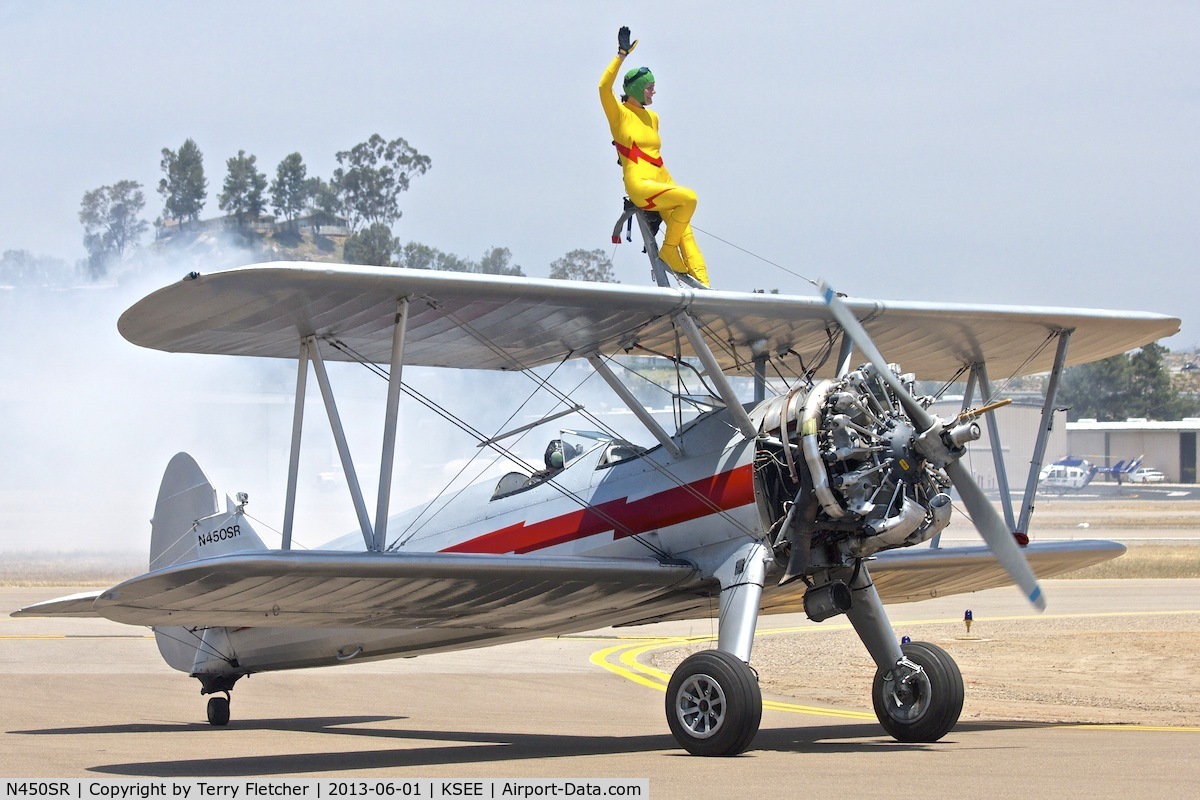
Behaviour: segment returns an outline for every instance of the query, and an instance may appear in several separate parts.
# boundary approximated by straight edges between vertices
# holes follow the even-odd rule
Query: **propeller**
[[[1032,604],[1040,611],[1045,609],[1046,601],[1036,577],[1008,528],[964,464],[956,458],[949,458],[943,468],[958,492],[977,529],[993,554]],[[900,382],[853,313],[824,281],[819,281],[819,291],[834,317],[857,348],[875,368],[894,393],[911,420],[921,432],[920,436],[936,446],[944,446],[940,440],[942,421],[928,411]]]

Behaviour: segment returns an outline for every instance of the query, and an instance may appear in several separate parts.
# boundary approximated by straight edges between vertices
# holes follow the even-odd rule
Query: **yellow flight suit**
[[[630,200],[642,209],[659,212],[666,224],[663,243],[659,253],[662,260],[676,272],[690,274],[705,286],[709,285],[704,259],[696,243],[690,224],[697,202],[697,196],[691,189],[676,185],[663,163],[660,152],[659,120],[656,113],[646,108],[619,102],[612,88],[623,60],[619,56],[614,59],[602,76],[599,86],[600,98],[621,163],[625,188]]]

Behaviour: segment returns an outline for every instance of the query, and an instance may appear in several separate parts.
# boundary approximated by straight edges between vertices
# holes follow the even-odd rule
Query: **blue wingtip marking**
[[[1040,586],[1036,586],[1032,593],[1028,596],[1031,603],[1036,603],[1042,592]]]
[[[824,294],[824,300],[827,304],[830,303],[834,295],[832,288],[826,287]]]

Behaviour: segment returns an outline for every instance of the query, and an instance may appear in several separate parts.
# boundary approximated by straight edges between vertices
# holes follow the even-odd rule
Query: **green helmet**
[[[640,103],[645,105],[645,87],[656,80],[648,67],[641,67],[627,72],[623,81],[623,90],[626,95],[636,100]]]

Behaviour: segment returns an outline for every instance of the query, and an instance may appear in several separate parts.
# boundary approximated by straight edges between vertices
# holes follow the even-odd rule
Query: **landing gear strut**
[[[759,728],[762,714],[762,701],[757,675],[748,665],[767,563],[771,558],[770,550],[761,543],[752,541],[727,554],[714,573],[721,583],[718,649],[703,651],[687,658],[673,673],[667,688],[666,714],[669,727],[679,745],[693,755],[716,756],[740,754],[748,748]]]
[[[226,726],[230,719],[230,693],[236,682],[243,676],[238,673],[208,673],[193,675],[202,682],[201,695],[213,695],[208,699],[207,710],[207,719],[210,725],[217,726]]]
[[[944,650],[932,644],[917,642],[899,645],[880,598],[870,578],[868,568],[863,564],[850,584],[853,600],[847,615],[877,666],[872,693],[875,712],[885,731],[901,742],[932,742],[944,737],[957,721],[963,704],[964,686],[958,666]]]

